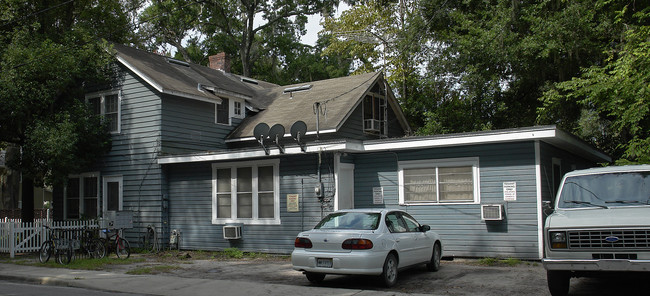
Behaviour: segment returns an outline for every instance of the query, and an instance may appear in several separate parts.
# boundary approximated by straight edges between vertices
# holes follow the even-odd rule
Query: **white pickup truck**
[[[650,272],[650,165],[635,165],[633,166],[607,167],[575,171],[568,173],[564,177],[555,202],[554,211],[546,220],[544,233],[545,249],[543,264],[547,272],[548,287],[552,295],[567,295],[571,277],[594,276],[609,273],[634,272]]]

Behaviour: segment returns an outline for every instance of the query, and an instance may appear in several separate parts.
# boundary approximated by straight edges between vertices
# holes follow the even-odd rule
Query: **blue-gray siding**
[[[289,253],[293,248],[294,239],[299,232],[312,228],[320,219],[322,215],[331,211],[331,201],[325,203],[323,208],[321,202],[315,197],[313,189],[317,183],[317,155],[312,154],[299,157],[288,158],[284,157],[280,159],[280,201],[281,225],[242,225],[242,239],[229,241],[223,238],[222,228],[224,225],[212,224],[212,172],[211,163],[201,163],[169,166],[170,222],[171,229],[177,229],[181,231],[181,248],[188,249],[221,250],[231,247],[235,247],[247,251],[261,251],[277,253]],[[327,168],[332,166],[332,156],[324,156],[321,175],[325,186],[326,198],[330,199],[333,192],[333,173]],[[287,213],[286,194],[300,194],[300,212]]]
[[[162,189],[164,181],[161,175],[161,168],[156,162],[157,157],[160,150],[160,140],[161,104],[160,99],[156,92],[128,71],[123,71],[119,87],[122,91],[121,102],[121,133],[113,135],[112,149],[102,161],[99,169],[102,177],[113,176],[121,176],[123,180],[123,209],[134,211],[134,228],[126,230],[126,236],[136,247],[147,225],[153,225],[161,231],[163,214],[162,207]]]
[[[421,223],[428,224],[441,235],[446,255],[477,257],[509,257],[538,259],[538,254],[536,182],[534,142],[456,147],[359,155],[355,155],[355,207],[376,207],[372,203],[372,187],[384,187],[384,207],[404,209],[416,217]],[[461,157],[479,157],[480,185],[480,200],[481,204],[501,203],[505,205],[506,213],[506,220],[499,222],[486,222],[481,220],[480,204],[414,206],[400,206],[398,199],[398,184],[397,161],[443,159]],[[503,202],[503,182],[517,182],[517,201]]]
[[[212,151],[226,148],[225,141],[226,135],[232,131],[233,126],[215,123],[215,104],[211,103],[183,98],[168,96],[164,96],[162,103],[162,115],[164,119],[161,123],[162,143],[162,148],[165,153],[175,154],[202,151]]]

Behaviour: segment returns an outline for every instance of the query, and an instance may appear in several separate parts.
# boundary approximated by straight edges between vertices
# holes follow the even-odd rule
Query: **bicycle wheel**
[[[73,246],[69,244],[68,246],[63,249],[60,249],[56,250],[56,260],[59,264],[66,265],[70,263],[74,254],[72,247]]]
[[[42,263],[47,263],[50,258],[52,254],[53,248],[53,244],[51,240],[49,240],[42,243],[39,253],[39,261]]]
[[[90,242],[89,246],[89,250],[91,257],[96,259],[100,259],[104,258],[106,254],[106,250],[104,244],[101,240],[97,239],[94,239]]]
[[[116,252],[118,258],[124,259],[128,259],[130,256],[130,247],[129,243],[126,239],[122,238],[118,238],[120,239],[116,242],[115,248],[115,252]]]

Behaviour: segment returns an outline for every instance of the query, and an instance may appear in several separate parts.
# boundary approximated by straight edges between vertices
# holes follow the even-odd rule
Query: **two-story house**
[[[545,126],[469,133],[414,137],[397,101],[380,72],[285,86],[276,85],[228,73],[229,61],[222,55],[211,57],[211,68],[197,65],[115,44],[114,48],[120,73],[111,86],[90,90],[86,100],[112,124],[113,148],[96,169],[70,178],[66,187],[55,192],[56,216],[63,219],[100,216],[107,211],[129,210],[133,212],[134,228],[125,231],[132,243],[140,241],[148,225],[155,226],[162,243],[167,243],[172,229],[180,234],[179,248],[217,250],[233,247],[248,251],[290,253],[297,233],[311,228],[326,214],[337,209],[371,207],[402,208],[441,235],[446,255],[478,257],[488,256],[539,259],[542,255],[543,200],[551,200],[562,173],[610,161],[608,156],[553,126]]]

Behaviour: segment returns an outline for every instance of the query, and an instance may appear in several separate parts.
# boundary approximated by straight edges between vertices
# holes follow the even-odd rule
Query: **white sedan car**
[[[379,275],[386,286],[390,287],[396,283],[399,270],[421,264],[426,264],[429,271],[437,271],[441,265],[442,247],[440,237],[426,225],[421,225],[409,214],[401,210],[379,209],[352,209],[337,211],[328,215],[311,230],[299,233],[295,240],[295,246],[292,256],[293,269],[303,272],[311,283],[317,283],[323,280],[326,274],[363,275]]]

